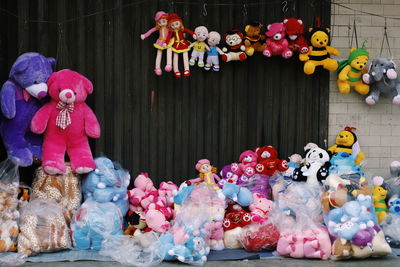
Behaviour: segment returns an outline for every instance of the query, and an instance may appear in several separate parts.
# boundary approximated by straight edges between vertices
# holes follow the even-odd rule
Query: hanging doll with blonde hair
[[[184,69],[184,77],[190,77],[189,63],[188,52],[190,49],[190,42],[185,39],[184,33],[188,33],[196,40],[196,36],[194,32],[190,30],[185,28],[181,19],[178,14],[173,13],[168,16],[168,25],[169,33],[166,42],[164,43],[164,47],[172,44],[172,51],[174,52],[173,63],[174,74],[176,78],[183,77],[179,69],[179,65],[178,61],[179,57],[179,53],[183,55]]]
[[[168,14],[163,11],[158,11],[155,15],[155,19],[156,25],[145,33],[140,35],[142,40],[143,40],[150,36],[153,32],[159,31],[159,36],[157,40],[154,44],[154,46],[157,50],[157,54],[155,63],[155,67],[154,71],[156,75],[160,76],[162,74],[161,63],[162,58],[163,50],[167,50],[167,63],[165,67],[165,72],[170,72],[172,69],[172,48],[163,45],[165,44],[167,45],[166,40],[168,36],[169,31],[167,26],[168,22]]]

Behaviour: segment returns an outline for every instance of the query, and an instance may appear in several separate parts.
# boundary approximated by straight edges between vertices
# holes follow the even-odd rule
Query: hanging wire
[[[288,1],[282,1],[282,11],[284,15],[285,16],[288,10]]]
[[[248,13],[247,8],[247,4],[243,4],[243,7],[242,12],[244,17],[246,17]]]
[[[382,44],[381,42],[380,56],[382,56],[382,53],[385,40],[386,40],[387,44],[390,57],[392,57],[392,55],[389,41],[387,31],[387,20],[385,19],[384,33],[383,35]]]
[[[353,47],[353,39],[355,39],[355,41],[357,49],[359,48],[358,41],[358,37],[356,23],[355,17],[354,15],[353,22],[353,28],[352,32],[351,39],[350,47]]]

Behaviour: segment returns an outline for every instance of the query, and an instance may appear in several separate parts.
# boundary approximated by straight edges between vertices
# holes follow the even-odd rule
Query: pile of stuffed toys
[[[223,62],[238,61],[244,61],[258,52],[262,53],[265,57],[280,56],[285,59],[291,58],[296,52],[300,61],[304,62],[304,74],[311,75],[315,73],[316,68],[320,67],[329,71],[337,71],[338,75],[337,83],[340,94],[349,94],[352,88],[361,95],[369,95],[365,100],[366,104],[373,105],[379,101],[381,93],[391,94],[393,104],[400,104],[400,80],[397,76],[396,65],[392,59],[382,58],[373,59],[368,68],[369,52],[366,48],[366,40],[360,48],[351,48],[348,58],[340,61],[329,57],[334,56],[339,56],[340,52],[330,45],[330,29],[322,27],[320,18],[316,18],[314,27],[304,30],[305,25],[301,19],[289,18],[267,25],[265,34],[263,31],[263,25],[258,22],[252,22],[245,26],[243,32],[237,29],[228,30],[223,36],[215,31],[210,31],[204,26],[199,26],[195,28],[194,32],[184,27],[183,20],[178,14],[168,14],[163,11],[158,11],[155,16],[155,26],[140,36],[142,41],[157,31],[159,36],[154,45],[157,50],[154,72],[159,76],[163,73],[161,66],[163,51],[166,51],[167,62],[164,69],[167,73],[173,70],[175,78],[182,77],[179,67],[179,55],[182,54],[184,66],[183,77],[190,77],[190,66],[197,66],[206,70],[220,71],[220,57]],[[195,41],[191,43],[188,39],[189,35]],[[188,53],[192,50],[190,57]],[[217,46],[222,45],[222,49]]]
[[[121,165],[104,156],[93,159],[87,137],[100,137],[100,126],[93,111],[85,104],[86,97],[93,92],[93,85],[85,76],[71,70],[52,71],[55,61],[37,53],[27,53],[20,56],[12,67],[10,78],[3,86],[1,93],[2,115],[0,129],[9,158],[0,165],[0,251],[18,252],[27,255],[68,249],[85,250],[98,250],[104,255],[125,255],[128,248],[133,249],[138,256],[128,262],[137,261],[145,254],[148,261],[175,260],[191,264],[204,264],[210,251],[243,248],[249,251],[274,250],[283,257],[330,259],[337,260],[389,255],[392,246],[400,246],[399,222],[400,218],[400,162],[393,162],[391,167],[392,178],[385,180],[381,177],[367,178],[362,169],[364,157],[353,127],[347,127],[337,135],[335,144],[326,150],[311,142],[304,147],[304,156],[293,154],[286,160],[279,157],[277,149],[270,145],[257,147],[239,154],[238,161],[226,165],[219,172],[208,159],[200,159],[194,166],[199,175],[178,185],[171,182],[162,182],[157,188],[147,173],[142,173],[133,180],[134,187],[130,189],[131,175]],[[268,55],[280,54],[290,56],[289,50],[278,51],[274,46],[253,43],[249,40],[245,44],[243,52],[224,52],[227,60],[260,51]],[[19,186],[18,166],[28,166],[40,159],[42,164],[36,171],[31,190]],[[316,67],[311,58],[317,56],[310,47],[307,51],[299,44],[298,49],[308,56],[307,69],[311,71]],[[202,65],[201,43],[196,43],[198,53],[192,55],[192,61]],[[173,45],[174,51],[185,51],[190,45],[182,41]],[[360,63],[365,52],[359,52],[348,61]],[[272,37],[282,28],[281,24],[268,27]],[[196,33],[198,42],[204,38],[201,26]],[[330,68],[334,63],[326,58],[322,66]],[[315,39],[325,43],[326,31]],[[172,34],[160,28],[168,41]],[[362,90],[366,87],[356,82],[353,87]],[[180,38],[182,33],[176,30],[174,37]],[[343,70],[354,71],[351,66],[344,66]],[[63,161],[66,152],[71,162]],[[166,15],[162,13],[158,17],[166,19]],[[392,71],[386,71],[385,75],[392,75]],[[165,47],[161,41],[157,46]],[[178,19],[175,27],[180,28]],[[231,35],[241,35],[237,31]],[[253,29],[251,24],[246,30]],[[290,20],[283,23],[290,25]]]

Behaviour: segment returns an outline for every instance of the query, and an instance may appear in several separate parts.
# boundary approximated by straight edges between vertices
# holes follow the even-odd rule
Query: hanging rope
[[[357,50],[359,48],[358,41],[358,37],[356,23],[355,17],[354,16],[353,23],[353,28],[351,38],[350,47],[353,47],[353,39],[355,39],[356,46]]]
[[[383,35],[382,44],[381,42],[380,56],[382,56],[382,53],[384,45],[385,39],[387,43],[387,44],[390,57],[392,57],[392,55],[389,41],[387,31],[387,22],[385,18],[384,34]]]

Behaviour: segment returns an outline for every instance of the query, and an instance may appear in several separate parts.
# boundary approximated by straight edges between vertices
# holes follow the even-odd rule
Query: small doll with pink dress
[[[167,63],[165,67],[165,72],[170,72],[172,69],[172,49],[166,44],[166,40],[168,36],[169,32],[168,26],[168,16],[169,16],[166,12],[162,11],[158,11],[155,16],[156,25],[145,33],[141,35],[141,39],[144,40],[152,34],[157,31],[159,32],[159,36],[157,40],[154,44],[154,46],[157,50],[157,54],[155,63],[155,67],[154,71],[156,75],[160,76],[162,74],[161,63],[162,58],[163,50],[167,50]]]

